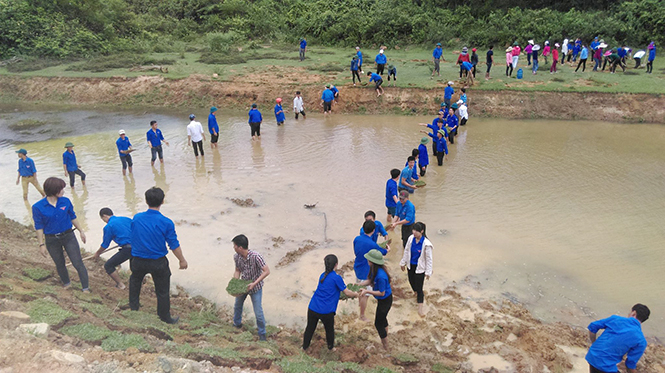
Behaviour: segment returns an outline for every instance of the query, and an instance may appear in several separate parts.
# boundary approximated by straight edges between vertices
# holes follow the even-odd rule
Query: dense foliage
[[[403,43],[429,45],[437,41],[456,48],[463,44],[485,46],[491,44],[503,46],[515,40],[524,41],[532,38],[540,41],[579,37],[588,40],[599,34],[612,45],[625,42],[634,47],[644,47],[650,40],[665,41],[665,0],[637,0],[614,2],[603,0],[592,2],[581,0],[329,0],[12,0],[0,0],[0,58],[22,55],[57,58],[79,57],[120,52],[181,52],[196,46],[206,46],[210,52],[224,52],[233,44],[259,39],[295,43],[301,36],[317,44],[342,46]]]

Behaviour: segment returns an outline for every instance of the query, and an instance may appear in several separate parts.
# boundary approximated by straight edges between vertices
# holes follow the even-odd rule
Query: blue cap
[[[437,43],[436,46],[441,46],[441,43]]]
[[[15,152],[17,153],[25,155],[27,155],[27,150],[26,150],[22,148],[17,151]]]
[[[192,120],[196,117],[195,116],[194,114],[190,114],[189,117],[190,120]]]
[[[210,111],[211,113],[216,111],[219,110],[215,107],[211,107]]]

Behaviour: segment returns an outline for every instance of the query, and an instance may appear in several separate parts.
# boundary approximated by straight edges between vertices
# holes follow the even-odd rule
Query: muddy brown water
[[[335,115],[328,119],[316,114],[297,122],[290,117],[284,126],[277,128],[271,110],[264,108],[263,140],[252,144],[244,113],[220,114],[220,149],[211,151],[206,142],[204,159],[196,161],[186,139],[187,112],[130,110],[36,110],[32,107],[2,107],[0,113],[0,207],[7,216],[29,225],[31,213],[21,197],[21,187],[16,185],[16,149],[26,148],[35,161],[41,183],[50,175],[63,177],[61,157],[66,141],[74,141],[79,162],[88,176],[87,188],[66,189],[88,234],[87,250],[95,251],[101,241],[103,222],[97,217],[100,207],[110,206],[117,215],[130,216],[146,209],[142,193],[154,184],[165,189],[167,197],[161,212],[174,220],[189,270],[179,271],[172,255],[173,280],[196,294],[206,295],[221,304],[232,305],[233,300],[224,290],[234,270],[231,238],[240,232],[249,236],[251,248],[263,253],[272,269],[264,289],[264,310],[269,323],[303,324],[307,306],[327,253],[337,254],[341,265],[353,259],[352,240],[358,234],[365,210],[373,210],[385,220],[384,187],[391,168],[402,168],[408,154],[420,141],[418,122],[433,120],[429,117]],[[643,326],[647,335],[665,337],[664,261],[665,179],[664,126],[648,125],[555,121],[519,121],[473,118],[461,132],[443,167],[430,165],[426,178],[427,186],[412,196],[418,220],[427,223],[427,232],[434,245],[434,276],[425,287],[466,286],[468,297],[497,297],[525,303],[539,318],[582,324],[613,313],[625,314],[637,301],[651,306],[652,318]],[[164,148],[165,166],[150,167],[150,151],[144,139],[150,119],[157,119],[170,146]],[[135,148],[133,178],[123,177],[114,142],[120,128],[125,129]],[[317,243],[315,249],[305,250],[296,262],[275,268],[284,255],[308,244],[308,239]],[[397,275],[401,249],[398,243],[388,257]],[[339,312],[356,312],[356,303],[343,301]],[[256,207],[242,207],[231,200],[252,198]],[[196,111],[198,118],[206,126],[207,111]],[[30,204],[39,200],[35,189],[30,189]],[[391,313],[391,324],[399,322],[400,312]],[[23,129],[17,123],[32,123]]]

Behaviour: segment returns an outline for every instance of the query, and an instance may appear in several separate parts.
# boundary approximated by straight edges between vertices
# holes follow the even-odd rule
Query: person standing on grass
[[[626,355],[625,365],[628,373],[637,373],[636,367],[637,363],[642,356],[647,346],[647,342],[643,334],[641,324],[648,320],[650,313],[649,308],[642,304],[635,304],[626,318],[616,315],[590,323],[588,327],[591,345],[584,359],[589,363],[590,373],[605,373],[618,372],[617,366]],[[596,334],[602,329],[604,330],[599,338]]]
[[[415,206],[409,200],[409,193],[405,190],[401,190],[399,196],[399,201],[397,204],[396,215],[391,226],[392,227],[401,226],[401,236],[403,247],[405,247],[409,236],[412,234],[412,226],[415,222]]]
[[[471,64],[473,65],[472,75],[473,73],[473,77],[475,80],[477,66],[479,62],[479,58],[476,52],[477,50],[478,49],[474,48],[472,50],[471,60]]]
[[[653,61],[655,60],[656,56],[656,46],[654,41],[651,41],[647,48],[648,52],[647,64],[646,65],[646,73],[651,74],[652,74],[653,68]]]
[[[399,201],[398,192],[398,184],[399,178],[401,173],[399,169],[392,169],[390,172],[391,178],[387,180],[386,184],[385,199],[385,205],[387,209],[387,221],[391,223],[396,213],[396,206]]]
[[[432,57],[434,64],[434,69],[432,72],[432,76],[433,78],[435,71],[438,77],[439,75],[440,77],[440,61],[442,57],[442,50],[441,43],[437,43],[435,49],[433,50]]]
[[[508,47],[505,52],[506,52],[506,71],[505,75],[511,77],[512,75],[513,70],[512,63],[512,53],[513,49],[512,47]]]
[[[293,103],[294,107],[295,119],[297,120],[300,113],[303,117],[303,119],[306,119],[306,115],[304,107],[303,98],[301,97],[301,93],[300,91],[296,91],[296,95],[294,98]]]
[[[358,64],[358,69],[360,70],[360,74],[364,74],[364,72],[362,68],[363,64],[363,55],[361,51],[359,46],[357,46],[356,49],[356,55],[359,61]]]
[[[252,140],[254,141],[256,140],[260,141],[261,138],[260,129],[262,121],[262,114],[258,109],[256,103],[253,103],[249,112],[248,113],[249,120],[248,121],[251,131]]]
[[[552,64],[550,70],[550,74],[555,73],[557,72],[557,68],[559,53],[559,49],[560,45],[556,42],[554,46],[555,47],[552,51]]]
[[[359,73],[359,60],[357,56],[354,56],[352,59],[350,68],[352,75],[353,84],[355,87],[356,83],[356,79],[357,77],[359,83],[361,83],[361,79]]]
[[[383,88],[381,86],[383,82],[383,80],[381,76],[372,72],[368,72],[367,74],[370,78],[368,83],[375,82],[375,89],[377,93],[377,97],[381,96],[384,92]]]
[[[487,68],[485,78],[487,80],[491,79],[490,78],[490,73],[492,66],[494,62],[494,57],[493,45],[490,45],[488,50],[486,54],[486,62]]]
[[[512,56],[512,65],[513,69],[516,69],[518,65],[520,53],[521,53],[521,49],[517,41],[515,41],[513,45]]]
[[[392,86],[395,86],[396,80],[396,73],[397,71],[395,66],[391,64],[389,64],[388,67],[388,81],[392,80],[391,79],[391,75],[393,77],[393,81]]]
[[[578,38],[577,38],[574,43],[574,45],[572,49],[572,63],[577,62],[577,60],[582,49],[582,43],[580,39]]]
[[[561,64],[564,64],[566,58],[569,53],[569,39],[564,39],[561,51]]]
[[[600,44],[594,49],[593,50],[593,58],[594,64],[593,71],[598,71],[598,70],[601,66],[603,55],[603,49],[602,45],[604,44]]]
[[[196,115],[190,114],[189,118],[190,122],[187,127],[188,138],[188,142],[189,146],[193,146],[195,157],[199,158],[198,157],[200,151],[201,156],[204,156],[203,143],[205,139],[205,134],[203,130],[202,126],[200,122],[194,120]]]
[[[188,268],[188,264],[184,257],[175,229],[174,221],[161,214],[160,209],[164,202],[165,195],[162,189],[153,186],[145,192],[145,200],[149,208],[144,212],[136,214],[132,219],[130,236],[131,250],[130,268],[132,273],[129,282],[129,305],[131,310],[138,311],[140,307],[140,296],[142,284],[146,274],[150,274],[153,280],[157,302],[157,314],[162,321],[169,324],[178,323],[179,317],[172,318],[170,310],[170,282],[171,272],[169,266],[167,244],[174,255],[179,261],[179,269],[184,270]]]
[[[234,278],[252,281],[248,286],[248,293],[236,297],[234,308],[234,312],[233,325],[237,328],[242,328],[242,316],[244,302],[248,295],[251,299],[255,316],[258,333],[260,341],[266,341],[265,319],[262,307],[262,289],[264,284],[263,280],[270,274],[270,270],[262,255],[248,248],[249,244],[248,239],[245,235],[241,234],[234,237],[232,240],[235,253],[234,257],[235,267]]]
[[[215,107],[211,107],[209,116],[208,117],[208,127],[211,138],[210,142],[211,148],[216,148],[219,136],[219,128],[216,117],[216,113],[218,109]]]
[[[155,161],[158,155],[159,157],[160,163],[164,163],[163,159],[163,155],[162,140],[168,147],[169,143],[165,141],[162,132],[158,128],[158,122],[154,120],[150,122],[151,129],[146,133],[147,141],[150,147],[151,151],[151,166],[154,166]]]
[[[368,279],[360,284],[365,285],[372,286],[372,290],[364,289],[360,290],[360,300],[366,296],[373,295],[377,301],[377,305],[374,324],[379,334],[383,346],[386,351],[390,351],[387,337],[388,327],[388,323],[387,316],[392,306],[393,298],[390,283],[391,280],[386,268],[384,258],[378,250],[372,250],[363,256],[369,264],[370,269]]]
[[[307,317],[307,325],[304,333],[302,349],[306,351],[309,348],[311,341],[320,319],[324,326],[327,346],[329,351],[334,351],[334,341],[335,337],[334,320],[339,300],[340,292],[344,293],[348,298],[357,298],[359,294],[348,289],[342,277],[335,272],[338,265],[338,259],[334,254],[329,254],[324,259],[325,272],[320,275],[317,287],[309,303]]]
[[[444,90],[444,101],[446,109],[450,108],[452,96],[455,92],[452,86],[453,85],[453,81],[448,81],[446,88]]]
[[[132,173],[133,161],[130,153],[133,151],[131,143],[124,130],[120,129],[119,132],[119,137],[116,141],[116,146],[118,150],[120,159],[122,164],[122,173],[124,177],[126,174],[126,170],[128,167],[130,175]]]
[[[330,88],[330,84],[327,84],[324,89],[322,93],[321,100],[321,105],[323,108],[324,115],[333,113],[332,112],[332,103],[334,99],[334,94]]]
[[[99,248],[93,258],[99,258],[102,253],[109,248],[111,241],[113,241],[120,247],[117,253],[115,254],[104,263],[104,268],[106,272],[116,283],[116,287],[122,290],[126,288],[116,270],[118,266],[130,259],[132,249],[130,240],[132,219],[125,217],[118,217],[114,216],[113,212],[110,208],[106,207],[101,209],[99,213],[100,217],[106,224],[103,229],[103,240]]]
[[[426,227],[424,223],[420,222],[416,222],[412,228],[412,234],[408,239],[406,246],[404,248],[403,256],[400,262],[400,267],[402,271],[408,270],[408,280],[412,290],[417,294],[418,313],[421,317],[425,317],[424,308],[424,296],[423,287],[425,279],[429,280],[432,273],[433,263],[432,254],[433,246],[426,236]]]
[[[78,220],[71,202],[68,198],[64,196],[65,181],[55,177],[48,177],[44,183],[43,188],[46,196],[32,206],[32,216],[37,237],[40,253],[45,259],[49,254],[55,264],[57,272],[65,289],[71,286],[70,277],[65,262],[65,252],[78,274],[83,292],[89,292],[89,279],[87,270],[82,259],[80,247],[72,226],[78,229],[82,243],[86,244],[86,236]]]
[[[532,40],[528,40],[527,46],[524,49],[524,51],[527,57],[527,66],[531,66],[532,62],[531,61],[532,49],[534,45],[534,41]]]
[[[380,49],[379,54],[376,55],[375,61],[377,65],[377,71],[376,73],[382,76],[383,75],[385,66],[387,62],[387,58],[384,53],[384,49]]]
[[[80,168],[80,166],[77,162],[76,154],[73,149],[74,144],[68,141],[65,146],[66,150],[63,154],[63,167],[65,172],[65,176],[69,176],[71,188],[74,188],[75,180],[75,175],[80,175],[82,185],[85,187],[85,183],[86,175]]]
[[[300,61],[303,61],[305,58],[305,56],[307,44],[306,38],[303,37],[300,41],[299,55]]]
[[[276,119],[277,125],[280,126],[285,123],[285,114],[281,104],[282,103],[282,99],[280,98],[276,98],[276,104],[274,108],[274,111]]]
[[[582,72],[586,71],[585,70],[586,64],[588,57],[588,48],[583,43],[582,46],[580,54],[580,59],[578,64],[577,67],[574,72],[577,72],[579,69],[581,65],[582,67]]]
[[[448,151],[446,138],[447,134],[445,129],[441,129],[433,133],[428,133],[427,131],[421,130],[421,132],[426,134],[433,138],[433,143],[436,147],[437,153],[436,151],[437,162],[438,166],[443,166],[444,157],[448,158],[447,157]]]
[[[458,55],[457,63],[460,67],[460,71],[459,75],[460,79],[461,79],[466,70],[463,66],[463,62],[466,62],[470,63],[470,57],[468,53],[468,49],[466,46],[462,48],[462,52]]]
[[[19,160],[18,163],[18,176],[16,182],[17,186],[21,181],[23,192],[23,198],[26,202],[28,199],[28,185],[32,184],[37,190],[41,194],[42,198],[46,196],[37,179],[37,171],[33,160],[27,156],[27,150],[23,149],[19,149],[17,152]]]
[[[418,165],[419,173],[421,177],[425,176],[427,168],[429,164],[428,152],[426,144],[430,141],[427,137],[422,137],[418,148],[419,154],[418,161]]]
[[[355,257],[354,266],[354,270],[357,280],[357,282],[361,284],[368,279],[370,268],[364,256],[365,255],[372,250],[377,250],[380,254],[385,255],[389,252],[390,248],[388,244],[385,249],[381,248],[371,237],[374,233],[376,228],[375,222],[370,220],[365,220],[361,233],[354,239],[353,244]],[[359,318],[363,321],[369,321],[365,316],[365,312],[367,305],[367,298],[362,296],[359,300],[360,314]]]
[[[374,242],[378,242],[379,235],[386,239],[388,234],[385,228],[381,222],[376,220],[376,215],[371,209],[364,214],[364,221],[371,221],[375,223],[375,228],[374,232],[371,236],[371,238]],[[363,227],[360,228],[360,234],[363,234]]]
[[[538,53],[540,49],[540,45],[536,44],[532,49],[532,74],[536,76],[539,67],[538,54]]]
[[[551,50],[550,43],[549,41],[545,41],[545,42],[542,54],[546,65],[548,64],[548,58]]]

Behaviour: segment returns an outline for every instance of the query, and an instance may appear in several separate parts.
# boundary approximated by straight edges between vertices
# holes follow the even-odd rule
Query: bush
[[[239,40],[241,36],[234,32],[229,32],[223,33],[215,32],[206,34],[206,40],[210,51],[214,53],[221,53],[228,52],[233,44]]]

